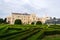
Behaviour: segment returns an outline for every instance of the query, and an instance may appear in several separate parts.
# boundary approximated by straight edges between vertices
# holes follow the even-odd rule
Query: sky
[[[6,17],[12,13],[14,12],[15,14],[15,12],[18,13],[35,13],[38,17],[42,17],[46,15],[47,13],[47,16],[52,17],[56,17],[60,18],[60,0],[0,0],[0,17],[6,18],[4,17]]]

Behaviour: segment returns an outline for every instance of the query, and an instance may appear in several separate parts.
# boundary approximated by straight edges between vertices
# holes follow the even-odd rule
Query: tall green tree
[[[55,20],[56,20],[56,17],[52,18]]]
[[[4,20],[5,25],[6,24],[7,24],[6,20],[8,19],[6,17]]]

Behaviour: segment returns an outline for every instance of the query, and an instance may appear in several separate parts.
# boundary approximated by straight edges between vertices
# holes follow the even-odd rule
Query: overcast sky
[[[0,0],[0,17],[5,17],[9,15],[13,12],[20,12],[20,13],[22,12],[25,13],[23,12],[28,13],[34,13],[38,16],[40,17],[45,16],[46,13],[48,16],[55,17],[60,17],[60,0]]]

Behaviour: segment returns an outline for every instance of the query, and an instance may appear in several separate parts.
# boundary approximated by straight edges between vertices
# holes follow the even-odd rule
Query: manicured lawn
[[[4,24],[0,24],[0,40],[60,40],[60,29],[60,25],[50,25],[49,27],[46,25],[16,25]],[[57,35],[52,35],[50,34],[55,34],[56,32]],[[46,33],[46,34],[45,35],[45,33]],[[48,36],[47,37],[47,35],[48,35]],[[45,37],[44,38],[44,36],[45,36]],[[59,35],[58,35],[58,34],[59,34]]]
[[[47,35],[49,36],[45,36],[42,40],[60,40],[60,35]]]

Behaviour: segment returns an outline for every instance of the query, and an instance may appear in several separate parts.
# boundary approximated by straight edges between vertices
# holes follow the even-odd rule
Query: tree
[[[42,25],[42,22],[41,21],[37,21],[36,24],[37,25]]]
[[[54,19],[54,24],[56,25],[57,20],[55,16],[53,19]]]
[[[0,18],[0,24],[3,23],[3,18]]]
[[[5,17],[4,22],[6,22],[7,18],[6,19]]]
[[[6,22],[7,18],[6,17],[4,20],[4,21],[5,24],[9,24]]]
[[[22,24],[22,21],[20,19],[16,19],[14,24]]]
[[[56,20],[56,17],[52,18],[55,20]]]

